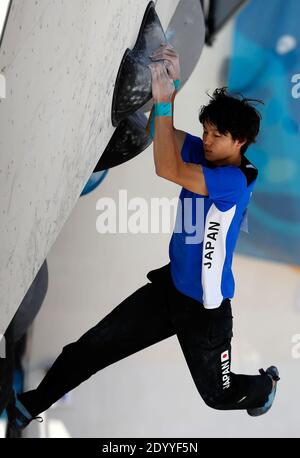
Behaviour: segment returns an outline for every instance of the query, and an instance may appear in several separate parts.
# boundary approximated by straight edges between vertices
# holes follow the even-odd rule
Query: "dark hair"
[[[234,140],[247,141],[241,148],[241,154],[244,154],[250,144],[255,142],[256,136],[258,135],[260,126],[261,115],[256,108],[249,104],[249,102],[256,102],[264,104],[261,100],[245,98],[240,94],[237,94],[240,98],[228,94],[227,87],[216,88],[212,96],[208,95],[211,99],[208,105],[200,107],[199,121],[203,124],[206,122],[215,125],[221,134],[225,134],[229,132]]]

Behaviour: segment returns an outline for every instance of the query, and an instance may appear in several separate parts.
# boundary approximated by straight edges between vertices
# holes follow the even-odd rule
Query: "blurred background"
[[[45,421],[41,424],[34,422],[22,433],[25,437],[300,437],[299,425],[300,311],[300,193],[299,180],[300,72],[299,27],[300,3],[296,0],[203,1],[183,0],[168,1],[156,0],[155,8],[168,38],[175,40],[174,34],[185,33],[188,8],[194,8],[193,46],[186,42],[181,50],[190,56],[186,60],[187,71],[184,84],[176,97],[174,122],[176,128],[202,137],[198,114],[201,106],[209,101],[207,92],[211,94],[216,87],[228,86],[231,91],[264,101],[264,105],[257,105],[263,116],[261,131],[257,143],[249,148],[246,155],[259,169],[258,182],[248,210],[249,233],[241,233],[233,263],[236,291],[232,304],[234,319],[232,347],[232,372],[257,374],[259,368],[274,364],[278,366],[281,378],[275,402],[269,413],[259,418],[252,418],[243,411],[214,411],[204,404],[193,382],[176,336],[171,337],[106,368],[68,394],[43,415]],[[34,270],[28,253],[22,268],[33,274],[26,279],[32,290],[24,287],[19,294],[23,301],[15,300],[14,312],[19,312],[12,346],[15,360],[14,385],[19,391],[35,388],[64,346],[75,340],[104,317],[126,297],[147,282],[147,272],[168,262],[168,246],[172,230],[167,233],[98,233],[96,224],[99,213],[99,198],[111,198],[119,205],[119,190],[127,190],[128,199],[139,197],[150,203],[152,197],[177,198],[180,190],[178,186],[155,175],[151,145],[130,160],[114,167],[91,174],[96,163],[97,150],[89,164],[82,165],[82,174],[60,228],[55,233],[48,251],[43,249]],[[148,2],[142,2],[138,13],[132,11],[139,0],[125,2],[94,0],[108,17],[117,10],[119,15],[137,16],[134,32],[125,47],[120,46],[120,55],[135,42],[143,14]],[[97,146],[104,150],[113,131],[110,121],[111,94],[101,101],[106,105],[104,130],[108,133]],[[10,80],[6,76],[7,94],[0,104],[0,120],[4,118],[5,104],[10,95]],[[35,233],[35,250],[40,252],[40,241],[48,233]],[[6,419],[3,413],[0,425],[0,435],[5,437]],[[8,210],[8,218],[2,222],[11,232],[13,223]],[[10,2],[1,1],[3,22]],[[5,56],[5,46],[0,49],[1,73]],[[14,9],[14,25],[22,23],[16,21],[21,9]],[[107,45],[103,42],[97,42],[98,54]],[[115,27],[120,31],[125,18],[120,18]],[[7,156],[4,140],[1,145],[1,156]],[[36,18],[37,29],[44,19],[39,14]],[[98,78],[110,79],[110,75],[103,71]],[[79,11],[85,4],[80,0],[75,0]],[[63,22],[66,17],[60,15],[57,4],[57,17]],[[119,55],[114,67],[116,75],[120,61]],[[21,2],[24,9],[35,2]],[[204,31],[200,12],[206,20]],[[2,300],[7,293],[3,288],[1,284]],[[0,138],[6,127],[2,122]]]

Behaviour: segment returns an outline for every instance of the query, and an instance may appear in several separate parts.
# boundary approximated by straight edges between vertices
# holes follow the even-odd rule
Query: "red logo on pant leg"
[[[221,362],[227,361],[229,358],[229,351],[228,350],[224,351],[221,355]]]

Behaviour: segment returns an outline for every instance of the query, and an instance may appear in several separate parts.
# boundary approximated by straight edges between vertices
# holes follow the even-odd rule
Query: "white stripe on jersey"
[[[203,245],[202,268],[201,278],[203,290],[203,303],[206,308],[215,308],[219,307],[223,299],[221,289],[221,285],[223,268],[226,257],[226,240],[228,232],[236,211],[236,205],[226,211],[222,212],[213,204],[212,204],[207,214],[206,218]]]

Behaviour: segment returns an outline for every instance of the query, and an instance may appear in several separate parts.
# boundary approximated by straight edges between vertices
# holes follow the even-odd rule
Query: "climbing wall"
[[[6,80],[6,98],[0,99],[0,238],[1,242],[0,275],[1,306],[0,311],[0,334],[3,334],[74,206],[114,130],[111,121],[111,102],[116,76],[125,49],[134,45],[148,0],[75,0],[12,0],[9,14],[0,50],[0,72]],[[163,10],[161,20],[163,25],[167,24],[177,5],[178,0],[168,0],[168,7]]]

